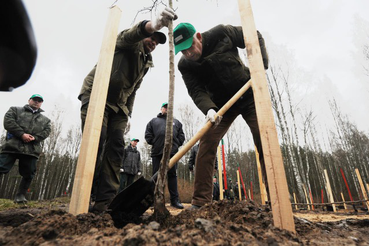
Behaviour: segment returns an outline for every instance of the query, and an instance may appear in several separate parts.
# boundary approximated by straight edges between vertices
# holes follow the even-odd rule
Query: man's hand
[[[30,134],[24,133],[21,137],[23,141],[23,142],[28,143],[35,140],[35,138]]]
[[[138,172],[137,175],[140,176],[141,174],[141,172]]]
[[[165,8],[165,9],[161,11],[158,15],[151,20],[151,25],[153,30],[156,31],[157,31],[164,27],[168,27],[170,20],[175,20],[179,17],[175,14],[174,10],[168,7]]]
[[[209,109],[211,110],[208,110],[206,117],[206,119],[213,123],[214,123],[215,127],[216,126],[221,122],[222,118],[222,116],[217,116],[215,119],[216,113],[214,109]]]

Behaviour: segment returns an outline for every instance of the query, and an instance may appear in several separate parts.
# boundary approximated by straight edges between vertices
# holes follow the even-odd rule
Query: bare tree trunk
[[[172,145],[173,137],[173,125],[174,83],[174,74],[175,70],[174,65],[174,55],[173,32],[173,23],[174,22],[170,21],[168,27],[169,51],[170,60],[169,63],[169,95],[167,116],[166,123],[166,127],[165,140],[163,154],[160,167],[156,185],[155,190],[154,211],[153,215],[156,221],[162,221],[166,219],[170,215],[169,211],[165,208],[165,195],[164,193],[167,176],[168,167]],[[172,0],[169,0],[169,7],[173,8],[172,7]]]

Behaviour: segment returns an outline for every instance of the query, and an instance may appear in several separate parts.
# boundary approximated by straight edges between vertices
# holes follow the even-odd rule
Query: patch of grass
[[[33,201],[29,201],[25,204],[17,204],[12,201],[14,200],[4,199],[0,199],[0,211],[11,210],[9,209],[28,208],[46,208],[51,209],[59,207],[61,205],[65,204],[69,204],[71,198],[67,197],[60,197],[51,200]]]

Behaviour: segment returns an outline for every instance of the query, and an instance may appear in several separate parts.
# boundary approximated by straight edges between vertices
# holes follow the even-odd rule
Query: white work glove
[[[206,119],[213,123],[214,123],[215,127],[216,126],[221,122],[222,118],[222,116],[217,116],[219,117],[215,118],[216,113],[214,109],[209,109],[211,110],[208,110],[206,117]]]
[[[141,172],[138,172],[137,175],[140,176],[141,174]]]
[[[123,167],[122,169],[121,167],[120,172],[123,173],[124,171]]]
[[[164,27],[168,27],[170,20],[175,20],[179,17],[175,14],[174,10],[168,7],[165,8],[165,9],[160,12],[159,13],[158,15],[151,20],[151,25],[155,32],[156,31],[157,31]]]

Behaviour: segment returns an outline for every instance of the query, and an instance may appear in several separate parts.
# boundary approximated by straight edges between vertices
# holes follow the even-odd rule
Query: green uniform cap
[[[175,54],[183,50],[185,50],[191,47],[193,42],[193,36],[196,32],[196,31],[193,25],[189,23],[180,23],[174,30],[173,32],[175,49]]]
[[[33,94],[30,98],[31,99],[36,98],[40,98],[43,102],[43,97],[41,95],[37,94]]]

